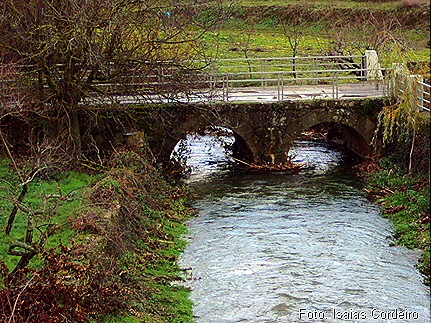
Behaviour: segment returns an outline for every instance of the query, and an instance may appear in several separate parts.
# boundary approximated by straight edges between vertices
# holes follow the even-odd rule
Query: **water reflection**
[[[229,158],[228,150],[234,141],[233,136],[190,135],[189,133],[184,141],[181,141],[175,148],[174,153],[178,153],[181,148],[181,146],[186,145],[185,149],[186,153],[181,156],[186,164],[191,170],[191,175],[188,181],[190,183],[208,180],[213,176],[222,176],[228,173],[230,163],[232,163],[234,159]]]
[[[300,142],[293,152],[295,160],[308,163],[308,167],[296,175],[276,174],[262,174],[230,172],[225,166],[230,162],[220,147],[207,148],[208,137],[190,141],[192,161],[198,171],[191,174],[190,183],[201,196],[195,203],[200,215],[188,223],[190,230],[190,243],[180,260],[183,268],[192,268],[192,278],[186,282],[192,289],[191,297],[195,305],[194,313],[198,322],[341,322],[336,313],[365,313],[366,317],[358,322],[429,322],[429,291],[422,283],[422,277],[414,267],[418,254],[400,247],[388,247],[392,232],[389,222],[379,216],[379,209],[364,198],[356,187],[358,183],[338,166],[342,155],[323,146],[308,142]],[[419,314],[418,320],[390,320],[378,317],[376,311],[407,310]],[[204,150],[213,154],[209,159]]]

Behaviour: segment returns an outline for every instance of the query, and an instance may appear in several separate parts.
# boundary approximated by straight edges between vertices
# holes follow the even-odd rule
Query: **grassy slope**
[[[34,213],[42,212],[33,216],[34,228],[39,226],[42,232],[48,224],[54,224],[60,226],[54,235],[49,238],[46,244],[47,248],[55,247],[60,242],[65,245],[69,245],[79,237],[75,235],[71,225],[76,214],[80,213],[87,202],[85,198],[85,194],[89,189],[89,185],[95,180],[91,175],[83,173],[70,172],[61,174],[56,180],[52,179],[48,181],[37,178],[29,184],[29,189],[27,194],[23,201],[23,205]],[[18,186],[18,179],[14,176],[14,172],[9,166],[9,160],[3,160],[0,164],[0,229],[5,228],[10,214],[13,208],[13,201],[22,189]],[[0,232],[0,239],[2,247],[0,253],[0,260],[4,261],[8,268],[11,270],[18,264],[19,257],[7,255],[8,247],[9,243],[16,241],[23,241],[26,233],[27,225],[27,216],[22,212],[18,212],[11,232],[10,236],[6,236],[3,229]],[[40,259],[36,256],[30,263],[30,267],[36,267],[40,265]],[[40,233],[35,229],[34,236],[34,243],[40,238]],[[58,207],[51,212],[49,208],[58,202]],[[58,195],[62,197],[49,199],[49,195]]]
[[[292,52],[287,39],[275,17],[283,12],[295,14],[299,13],[304,14],[304,19],[313,16],[326,15],[331,12],[322,22],[314,21],[304,24],[304,28],[299,45],[299,55],[317,55],[327,52],[329,43],[334,40],[335,34],[328,29],[323,22],[345,19],[350,15],[360,15],[364,11],[371,11],[377,17],[385,17],[386,14],[403,16],[412,15],[404,22],[412,25],[398,26],[390,37],[395,36],[403,45],[402,50],[398,51],[399,47],[394,45],[388,45],[384,52],[382,59],[386,65],[390,66],[392,62],[402,59],[409,61],[429,61],[430,54],[429,41],[429,23],[427,23],[429,12],[429,2],[427,7],[411,7],[402,9],[402,1],[382,2],[375,1],[359,2],[350,0],[304,1],[284,1],[278,0],[255,1],[241,0],[232,6],[232,16],[217,33],[206,36],[210,53],[214,55],[218,54],[220,58],[245,58],[242,48],[249,47],[248,57],[265,57],[292,56]],[[344,22],[349,34],[345,40],[363,38],[364,32],[351,27],[348,22]],[[359,50],[345,47],[354,54],[359,54]],[[419,20],[416,25],[413,21],[416,16]],[[339,34],[347,32],[338,30]]]
[[[61,253],[54,252],[64,268],[58,271],[58,262],[53,269],[42,253],[36,255],[30,265],[37,273],[35,283],[46,287],[48,282],[44,279],[46,272],[49,283],[54,276],[57,289],[44,299],[35,294],[33,289],[22,290],[23,294],[18,296],[51,307],[50,314],[21,302],[25,308],[16,308],[15,319],[25,318],[29,310],[35,318],[43,313],[57,317],[68,314],[61,304],[69,297],[77,299],[76,307],[89,318],[94,316],[94,322],[192,322],[192,307],[187,288],[174,284],[181,276],[176,260],[186,244],[181,237],[185,232],[184,222],[192,211],[184,206],[184,197],[181,190],[168,184],[154,167],[147,162],[144,154],[126,150],[118,153],[110,163],[110,170],[95,175],[73,172],[66,172],[51,176],[50,181],[37,178],[29,185],[29,192],[22,204],[35,212],[42,209],[47,196],[60,193],[71,198],[64,200],[54,212],[40,214],[38,222],[44,228],[47,223],[58,225],[57,231],[49,240],[45,249],[56,248],[61,244],[71,248],[71,253],[62,257]],[[10,271],[18,263],[19,257],[7,255],[8,246],[11,242],[24,239],[27,226],[27,216],[19,211],[9,238],[5,236],[4,231],[9,214],[13,207],[12,200],[17,193],[16,186],[19,182],[6,159],[0,163],[0,177],[2,188],[0,195],[0,237],[1,249],[0,262],[4,262]],[[87,273],[91,276],[95,267],[101,270],[102,278],[95,271],[96,284],[112,291],[102,296],[86,294],[80,295],[81,286],[86,286]],[[19,280],[14,288],[13,281],[5,294],[0,288],[0,306],[4,297],[9,292],[13,303],[15,291],[20,292]],[[108,314],[94,313],[88,301],[102,307]],[[67,294],[72,281],[76,286],[76,294]],[[0,320],[9,318],[6,308],[0,315]],[[74,272],[74,265],[87,270]],[[40,236],[36,229],[34,241]],[[56,305],[47,305],[52,301]],[[62,295],[63,288],[67,293]],[[1,281],[0,286],[6,287]]]

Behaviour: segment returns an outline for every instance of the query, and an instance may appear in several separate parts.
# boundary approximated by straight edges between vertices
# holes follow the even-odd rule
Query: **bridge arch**
[[[187,130],[177,134],[174,138],[173,136],[169,144],[165,145],[163,154],[165,162],[171,161],[170,160],[173,152],[178,144],[182,140],[186,139],[188,134],[206,134],[215,136],[219,136],[218,131],[224,132],[225,131],[230,131],[234,140],[231,150],[232,150],[232,157],[245,161],[251,162],[254,161],[254,155],[252,150],[244,137],[239,133],[238,129],[234,129],[234,127],[229,127],[225,125],[221,126],[216,125],[212,124],[208,124],[204,126],[205,123],[201,123],[198,127],[186,127]]]
[[[333,121],[331,122],[325,122],[319,123],[308,128],[303,130],[302,132],[310,130],[314,132],[320,133],[325,136],[324,141],[330,142],[335,139],[339,139],[344,141],[344,148],[353,153],[356,157],[363,158],[370,155],[371,149],[369,142],[364,138],[364,135],[354,128],[348,125]]]
[[[319,124],[329,123],[338,124],[346,140],[348,148],[360,156],[365,157],[371,153],[371,142],[377,125],[378,113],[383,105],[382,101],[353,100],[349,101],[314,100],[309,101],[292,102],[286,102],[282,105],[275,105],[267,108],[265,116],[261,114],[253,118],[254,123],[262,125],[260,129],[255,128],[256,132],[257,141],[249,141],[256,145],[254,148],[259,154],[255,154],[258,163],[277,164],[284,163],[287,159],[288,153],[293,143],[301,134],[305,130]]]
[[[301,115],[299,124],[301,132],[318,124],[335,123],[356,131],[356,133],[361,135],[366,142],[371,142],[374,132],[376,126],[375,121],[371,120],[366,114],[357,113],[357,111],[352,111],[348,109],[344,109],[339,107],[315,109],[310,113],[302,116]]]
[[[189,133],[197,132],[209,126],[218,126],[227,128],[233,131],[236,143],[236,157],[251,162],[259,164],[282,164],[288,160],[288,153],[294,141],[305,130],[319,124],[328,123],[338,124],[346,139],[348,148],[364,158],[371,153],[370,145],[377,125],[379,112],[386,103],[381,99],[360,99],[356,100],[324,100],[286,101],[274,103],[233,103],[184,105],[155,107],[143,110],[137,119],[141,122],[137,126],[144,130],[148,135],[150,146],[159,160],[165,163],[169,163],[171,153],[178,142]]]

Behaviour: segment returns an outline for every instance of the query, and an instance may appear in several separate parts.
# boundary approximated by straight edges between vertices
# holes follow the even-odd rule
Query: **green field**
[[[207,45],[207,52],[209,56],[221,58],[292,57],[295,53],[292,46],[296,45],[296,56],[339,54],[348,55],[362,55],[367,48],[376,49],[384,65],[389,66],[394,62],[405,61],[429,61],[430,54],[429,10],[429,5],[417,6],[405,6],[406,1],[334,1],[285,1],[277,0],[255,1],[243,0],[231,6],[229,17],[217,31],[205,35],[204,41]]]
[[[315,1],[295,0],[242,0],[238,2],[244,6],[278,6],[299,5],[303,5],[315,7],[326,7],[349,8],[381,9],[396,9],[408,3],[413,3],[421,5],[429,5],[429,1],[425,0],[411,1],[400,1],[396,0],[382,1],[365,1],[343,0],[319,0]]]

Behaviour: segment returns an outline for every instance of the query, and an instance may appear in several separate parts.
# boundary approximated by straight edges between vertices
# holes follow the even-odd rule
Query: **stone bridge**
[[[347,148],[364,157],[373,153],[370,144],[377,126],[378,115],[385,103],[384,98],[370,99],[284,101],[268,103],[224,103],[202,104],[180,104],[145,106],[136,108],[134,119],[137,123],[137,127],[143,130],[153,151],[159,160],[165,163],[169,162],[171,154],[177,143],[189,133],[195,133],[209,126],[218,126],[227,128],[233,131],[235,139],[235,146],[234,153],[239,159],[259,164],[284,164],[287,160],[287,154],[294,141],[304,131],[314,126],[325,123],[333,123],[339,125],[339,129],[346,139]]]

